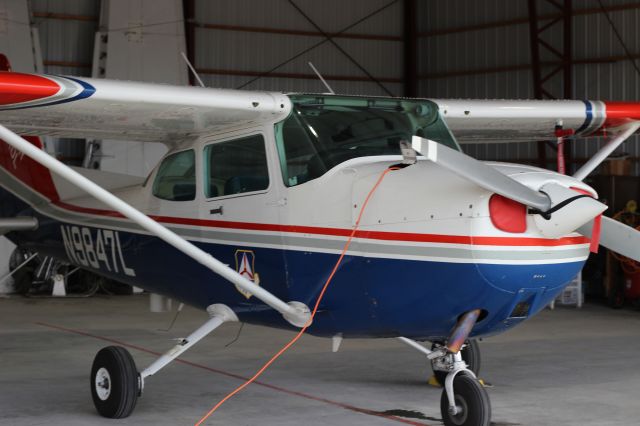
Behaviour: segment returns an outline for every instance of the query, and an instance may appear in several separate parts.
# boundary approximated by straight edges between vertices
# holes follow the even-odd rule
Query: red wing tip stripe
[[[606,119],[602,126],[598,130],[604,131],[606,128],[617,127],[622,125],[631,121],[636,121],[640,120],[640,102],[607,101],[604,102]]]
[[[548,247],[559,246],[589,244],[589,239],[585,237],[567,237],[558,239],[470,236],[445,235],[374,231],[356,231],[355,238],[389,241],[436,243],[499,246],[544,246]],[[292,225],[285,225],[224,221],[158,216],[149,216],[154,220],[167,224],[198,226],[213,228],[293,233],[345,237],[351,235],[352,229],[315,227]],[[70,211],[110,217],[126,218],[119,213],[114,211],[76,206],[61,201],[53,203]]]
[[[47,106],[70,102],[89,97],[95,93],[95,87],[81,80],[69,77],[36,75],[10,72],[1,72],[0,77],[0,110],[9,110],[29,108]]]
[[[36,75],[10,72],[3,72],[0,76],[0,105],[10,105],[33,101],[48,98],[58,93],[61,87],[54,81],[45,77]]]
[[[618,102],[606,101],[604,103],[606,107],[606,113],[607,119],[625,119],[640,120],[640,102]]]

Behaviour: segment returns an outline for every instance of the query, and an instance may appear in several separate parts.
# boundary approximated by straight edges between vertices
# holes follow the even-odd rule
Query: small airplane
[[[440,409],[446,425],[490,425],[490,399],[473,371],[479,354],[474,338],[501,333],[525,321],[551,302],[582,268],[590,252],[601,245],[640,261],[640,233],[602,215],[606,207],[583,179],[640,127],[640,102],[416,99],[225,90],[0,71],[0,230],[21,248],[43,254],[207,311],[209,320],[140,373],[126,349],[112,346],[99,350],[92,367],[91,390],[97,413],[110,418],[129,417],[149,378],[226,321],[238,321],[278,328],[305,329],[310,334],[333,338],[335,350],[343,338],[395,338],[425,354],[444,383]],[[66,166],[45,153],[37,136],[109,139],[163,143],[170,150],[146,179]],[[478,161],[462,153],[459,142],[510,142],[583,138],[605,134],[610,138],[603,148],[573,176],[524,165]],[[323,293],[317,309],[310,309]]]

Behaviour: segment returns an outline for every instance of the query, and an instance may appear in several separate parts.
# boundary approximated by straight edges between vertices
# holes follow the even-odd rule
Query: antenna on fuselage
[[[324,85],[326,87],[330,94],[335,94],[335,93],[328,83],[325,80],[320,73],[313,64],[313,63],[309,61],[308,64]]]
[[[181,52],[181,55],[190,70],[193,74],[195,78],[198,82],[201,87],[206,87],[205,85],[199,76],[197,72],[189,60],[184,52]]]

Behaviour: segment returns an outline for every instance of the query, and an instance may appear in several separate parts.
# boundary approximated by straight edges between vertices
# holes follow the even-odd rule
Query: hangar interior
[[[640,2],[621,0],[269,0],[0,0],[0,52],[8,58],[12,71],[196,86],[296,93],[320,93],[436,99],[558,99],[640,101]],[[640,265],[603,250],[590,258],[577,285],[559,296],[560,309],[548,310],[515,331],[487,339],[482,378],[492,383],[494,425],[593,424],[629,425],[638,421],[634,396],[640,376],[630,372],[639,347]],[[0,395],[0,423],[15,424],[104,424],[92,411],[85,384],[88,363],[102,341],[129,345],[146,364],[170,345],[164,328],[176,321],[172,334],[191,332],[201,321],[200,313],[188,308],[179,316],[166,300],[154,300],[159,314],[149,314],[146,297],[116,297],[142,290],[82,273],[61,287],[48,275],[44,281],[35,276],[51,268],[53,260],[44,258],[26,274],[8,275],[28,257],[4,237],[0,237],[0,309],[11,319],[1,326],[0,388],[16,390]],[[429,362],[385,339],[348,341],[332,363],[323,364],[331,344],[320,338],[305,337],[302,346],[258,383],[259,391],[249,392],[220,413],[220,424],[404,424],[440,425],[439,393],[427,388]],[[229,325],[185,356],[185,362],[151,385],[138,413],[121,424],[172,424],[192,421],[239,379],[252,374],[262,359],[277,351],[288,336],[285,332]],[[123,141],[44,138],[45,150],[67,164],[145,178],[168,151],[163,145]],[[640,223],[636,203],[640,198],[640,145],[636,134],[623,144],[586,180],[610,206],[605,214],[636,228]],[[463,152],[479,160],[518,163],[556,170],[559,149],[552,141],[462,144]],[[609,139],[606,134],[598,138],[565,140],[563,153],[568,176],[589,160]],[[578,311],[572,308],[584,299],[591,302]],[[220,390],[210,385],[216,379],[224,383]],[[46,396],[65,395],[51,404]],[[52,372],[47,363],[58,363],[59,368]],[[36,404],[24,403],[34,393]],[[613,357],[627,360],[614,366]],[[192,74],[183,54],[196,70]],[[198,381],[205,372],[213,377]]]

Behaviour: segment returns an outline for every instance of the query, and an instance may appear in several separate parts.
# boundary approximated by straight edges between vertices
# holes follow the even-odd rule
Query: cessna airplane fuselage
[[[435,103],[425,100],[398,100],[317,95],[277,96],[282,110],[241,127],[233,126],[182,141],[174,146],[146,180],[89,170],[78,171],[280,298],[312,305],[351,231],[362,202],[382,171],[403,160],[397,143],[416,134],[459,150]],[[416,164],[391,172],[377,191],[365,213],[356,236],[308,332],[321,336],[370,337],[404,336],[419,339],[444,340],[463,313],[479,308],[483,311],[471,336],[483,336],[508,329],[546,306],[581,269],[589,253],[589,239],[573,232],[558,238],[546,238],[537,227],[534,214],[526,209],[420,157]],[[37,230],[11,233],[8,237],[22,247],[59,258],[102,275],[202,308],[218,303],[229,305],[242,321],[279,327],[289,326],[281,316],[247,292],[237,288],[118,213],[82,193],[72,185],[3,143],[0,147],[0,212],[4,217],[33,216],[40,222]],[[513,164],[491,164],[496,170],[536,190],[549,182],[595,194],[592,189],[576,179],[545,170]]]

